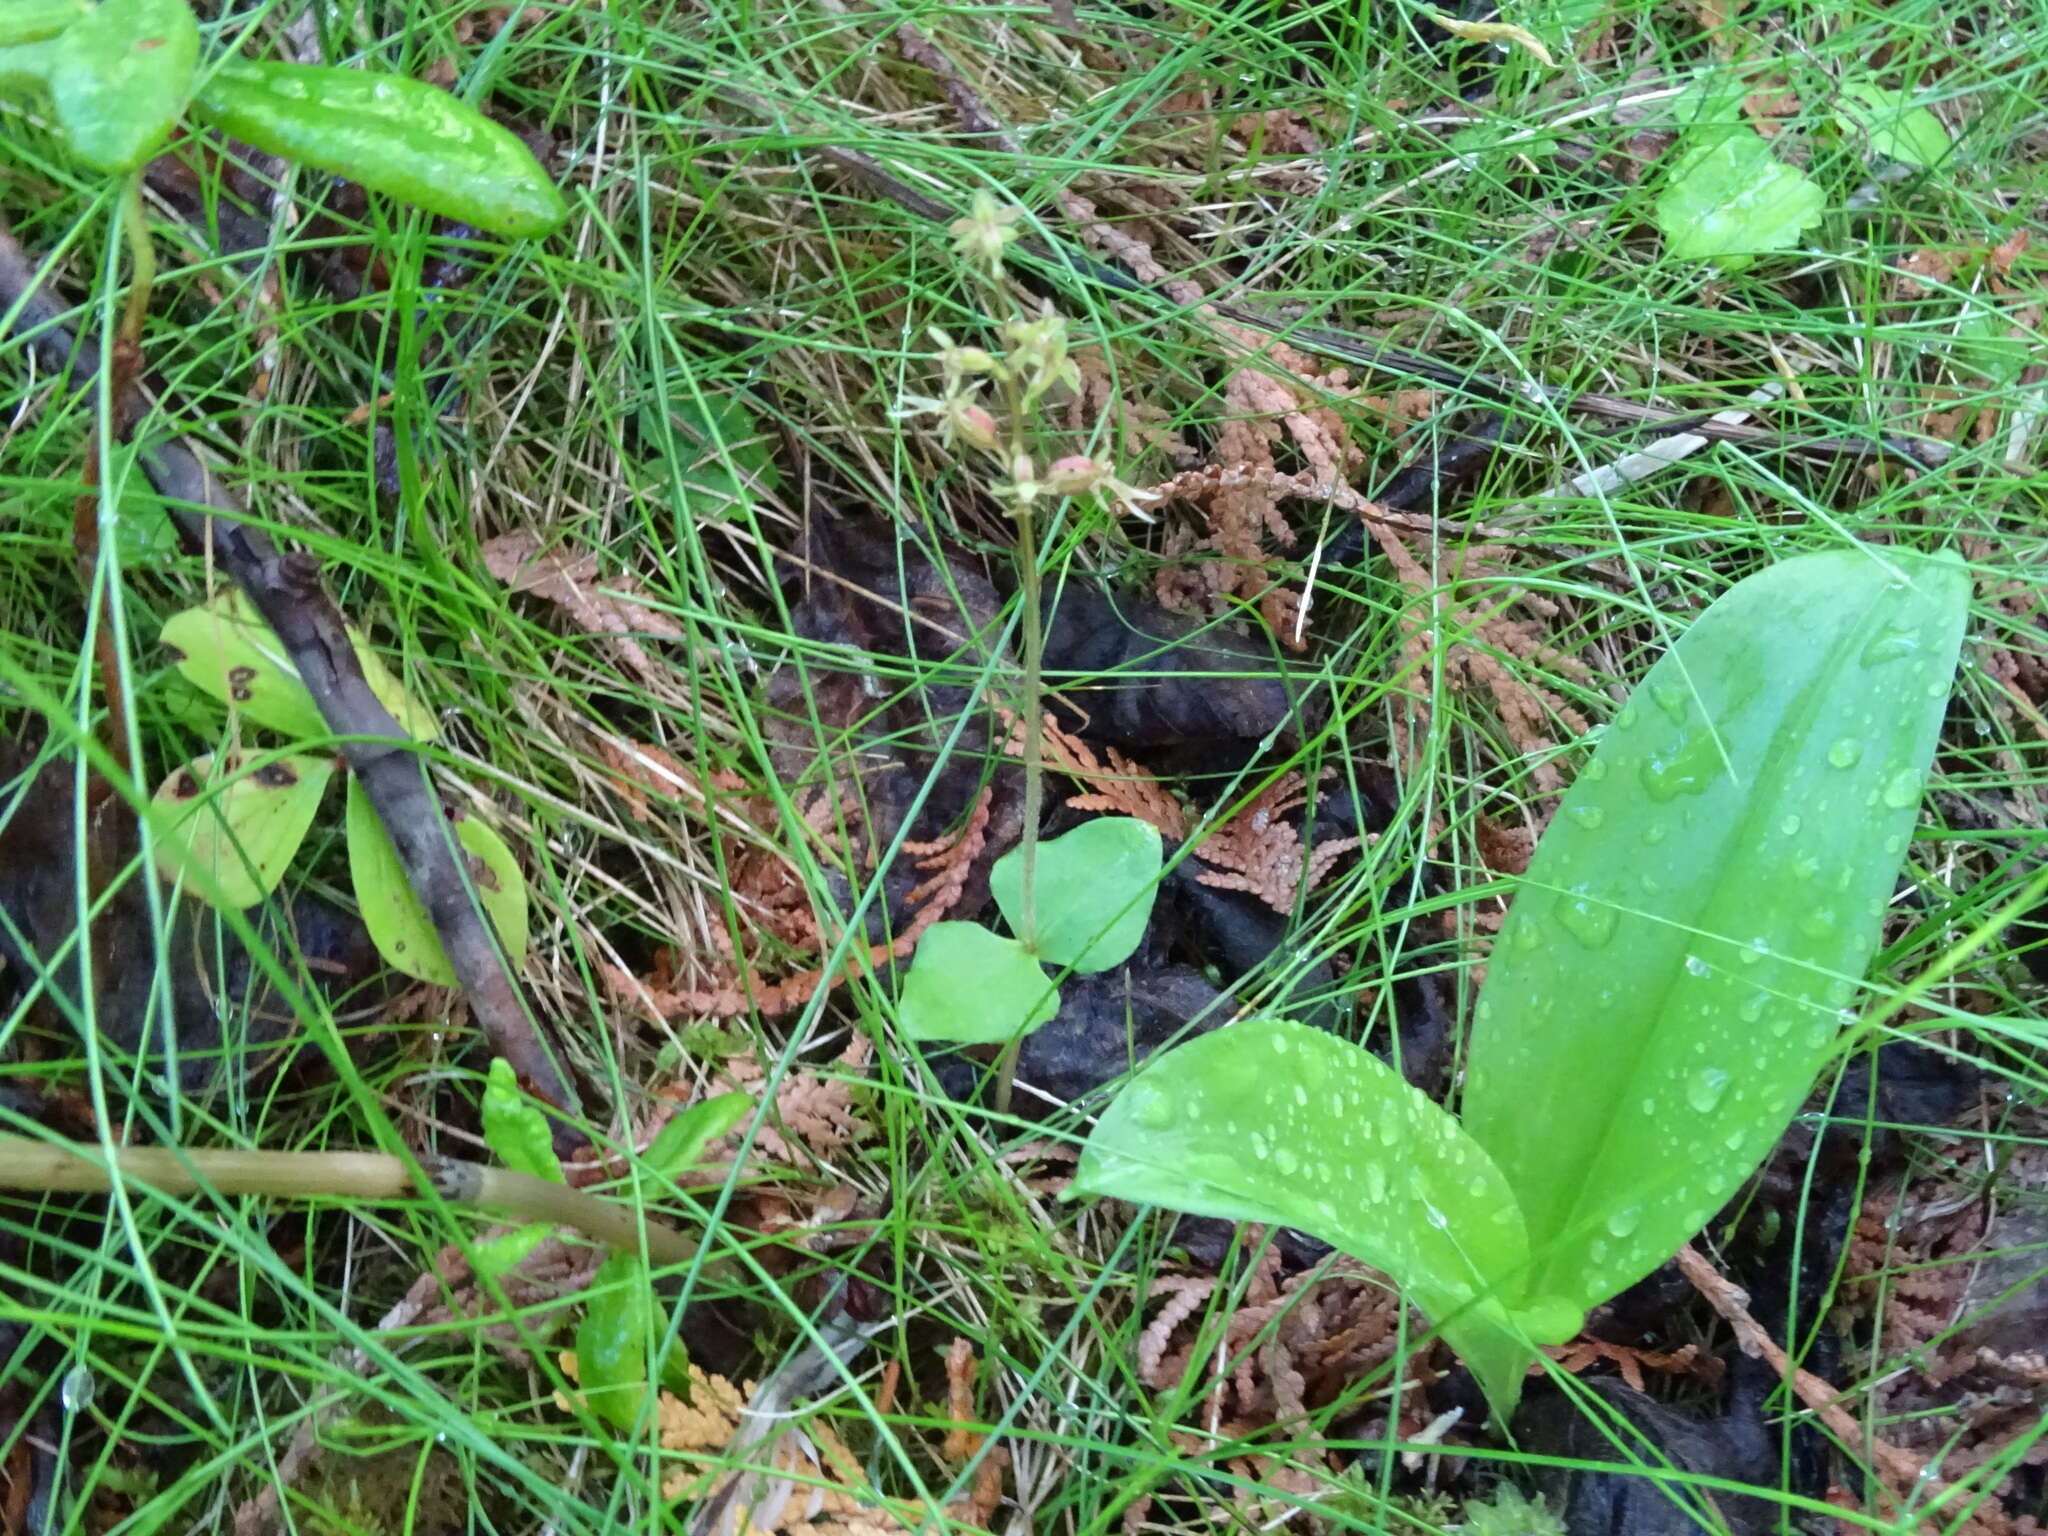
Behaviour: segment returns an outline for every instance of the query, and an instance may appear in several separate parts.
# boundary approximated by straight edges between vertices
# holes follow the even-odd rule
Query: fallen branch
[[[237,581],[279,637],[390,837],[412,889],[431,918],[448,959],[489,1042],[535,1095],[574,1116],[579,1102],[507,968],[457,859],[457,846],[425,768],[407,735],[369,688],[347,636],[345,621],[320,580],[320,564],[306,553],[277,551],[266,534],[250,524],[239,499],[186,439],[168,432],[138,445],[138,459],[189,550],[212,557]],[[97,343],[65,326],[66,307],[38,283],[33,264],[4,223],[0,223],[0,312],[45,365],[80,386],[97,377],[102,361]],[[141,423],[148,403],[133,384],[114,407],[117,421]],[[581,1145],[580,1135],[558,1120],[555,1129],[558,1151]]]

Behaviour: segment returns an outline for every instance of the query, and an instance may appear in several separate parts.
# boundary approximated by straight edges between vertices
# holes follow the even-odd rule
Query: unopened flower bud
[[[969,446],[986,451],[994,451],[999,445],[997,424],[991,413],[980,405],[962,402],[955,405],[949,413],[954,435]]]

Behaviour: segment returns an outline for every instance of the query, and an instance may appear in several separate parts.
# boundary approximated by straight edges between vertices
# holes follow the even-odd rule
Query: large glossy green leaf
[[[276,887],[310,829],[334,767],[333,760],[308,754],[261,761],[208,753],[175,770],[158,789],[151,806],[158,869],[166,880],[192,879],[195,893],[238,910],[254,905]]]
[[[1162,844],[1158,830],[1135,818],[1117,816],[1092,819],[1059,837],[1041,843],[1036,850],[1033,935],[1023,933],[1022,860],[1017,849],[994,861],[989,888],[1008,923],[1032,952],[1047,963],[1089,974],[1123,963],[1142,941],[1157,891],[1162,863]]]
[[[1492,955],[1474,1029],[1463,1106],[1466,1127],[1512,1181],[1537,1259],[1533,1290],[1590,1306],[1650,1271],[1701,1228],[1775,1143],[1810,1086],[1872,953],[1914,823],[1957,661],[1969,583],[1959,561],[1859,548],[1787,560],[1738,583],[1707,609],[1650,672],[1610,726],[1543,837]]]
[[[1325,1032],[1277,1019],[1257,1019],[1216,1031],[1180,1046],[1147,1066],[1100,1118],[1080,1157],[1073,1190],[1230,1220],[1266,1222],[1308,1232],[1383,1270],[1415,1301],[1477,1375],[1499,1413],[1510,1413],[1535,1343],[1562,1341],[1575,1333],[1581,1320],[1553,1304],[1524,1305],[1529,1253],[1523,1222],[1502,1170],[1452,1117],[1366,1051]]]

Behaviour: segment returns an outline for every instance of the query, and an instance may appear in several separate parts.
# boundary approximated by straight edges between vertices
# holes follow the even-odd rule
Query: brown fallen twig
[[[250,524],[240,500],[189,442],[167,431],[140,445],[138,459],[190,551],[209,555],[239,583],[283,644],[391,838],[412,889],[431,918],[451,965],[489,1042],[534,1094],[572,1115],[580,1108],[575,1094],[502,958],[457,858],[453,834],[415,746],[366,683],[339,610],[321,582],[319,562],[303,552],[279,552],[265,533]],[[96,377],[102,363],[98,344],[66,327],[68,308],[37,282],[34,265],[4,223],[0,221],[0,313],[52,372],[68,372],[75,388]],[[129,398],[116,402],[117,420],[140,423],[145,413],[138,387],[130,384]],[[556,1148],[565,1152],[581,1144],[581,1135],[556,1121]]]
[[[1841,1404],[1842,1394],[1821,1378],[1792,1364],[1786,1353],[1749,1314],[1747,1294],[1720,1274],[1690,1243],[1678,1251],[1677,1263],[1691,1284],[1732,1329],[1738,1346],[1751,1358],[1763,1358],[1844,1446],[1859,1448],[1874,1462],[1882,1483],[1902,1509],[1913,1510],[1919,1528],[1931,1528],[1938,1510],[1946,1510],[1943,1518],[1952,1519],[1972,1494],[1958,1485],[1944,1485],[1927,1477],[1929,1469],[1925,1461],[1867,1432]],[[1961,1536],[1996,1536],[2008,1528],[1994,1500],[1986,1495],[1963,1524],[1940,1527]]]

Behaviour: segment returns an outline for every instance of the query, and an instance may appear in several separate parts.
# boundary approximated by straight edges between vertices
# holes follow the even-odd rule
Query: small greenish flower
[[[1014,227],[1024,211],[1016,206],[999,206],[991,194],[984,190],[975,193],[969,215],[949,225],[956,253],[983,270],[992,277],[1000,273],[1007,246],[1018,238],[1020,232]]]
[[[941,440],[949,448],[964,446],[988,452],[996,451],[1000,445],[997,423],[989,411],[976,402],[974,386],[951,387],[943,397],[905,395],[896,414],[900,419],[931,414],[939,418]]]
[[[970,376],[996,374],[1000,372],[1000,364],[988,351],[978,347],[956,345],[948,334],[934,326],[929,333],[940,349],[937,354],[949,394]]]
[[[1057,381],[1077,390],[1082,386],[1078,367],[1067,355],[1066,321],[1047,304],[1037,320],[1010,320],[1003,327],[1009,347],[1004,364],[1026,383],[1024,404],[1032,404]]]
[[[1052,488],[1040,479],[1029,455],[1019,454],[1012,460],[1010,480],[998,482],[991,487],[993,494],[1016,510],[1030,509],[1042,497],[1052,492]]]
[[[1063,495],[1100,494],[1113,503],[1122,505],[1142,521],[1153,521],[1142,505],[1157,494],[1136,488],[1116,477],[1108,467],[1086,456],[1070,455],[1055,461],[1047,469],[1046,486],[1055,493]]]

